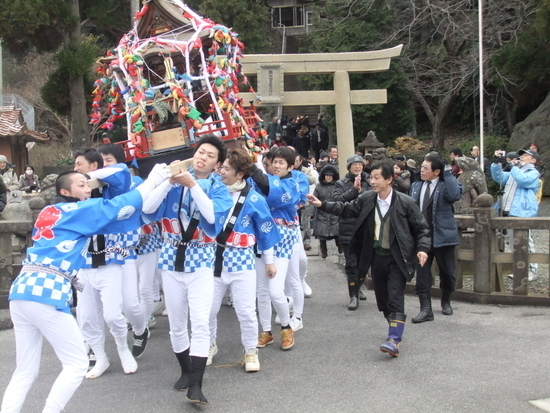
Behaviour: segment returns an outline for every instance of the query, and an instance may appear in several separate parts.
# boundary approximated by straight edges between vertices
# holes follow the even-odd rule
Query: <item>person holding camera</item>
[[[540,185],[540,174],[535,165],[540,159],[540,155],[532,149],[518,151],[519,158],[511,161],[512,167],[509,173],[502,170],[501,161],[506,152],[498,150],[495,153],[495,158],[491,167],[491,172],[493,180],[498,183],[504,188],[500,204],[497,203],[496,208],[501,208],[504,216],[517,217],[536,217],[538,213],[538,203],[536,195]],[[529,275],[529,282],[537,278],[538,264],[530,264]],[[535,252],[534,241],[530,232],[529,237],[529,252]],[[510,238],[513,239],[513,235],[512,231],[508,231]],[[509,245],[514,245],[511,241]]]
[[[25,171],[25,174],[21,175],[19,181],[19,190],[29,193],[33,191],[39,191],[40,187],[38,176],[34,172],[34,168],[28,164]]]

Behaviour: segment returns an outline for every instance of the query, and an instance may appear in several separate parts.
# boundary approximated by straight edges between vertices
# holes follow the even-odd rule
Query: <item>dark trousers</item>
[[[436,260],[439,268],[440,284],[440,289],[452,292],[455,290],[456,282],[456,275],[455,246],[446,246],[444,247],[432,247],[431,251],[428,254],[428,259],[423,267],[417,266],[416,277],[416,294],[422,294],[429,293],[433,282],[431,268],[434,257]]]
[[[392,255],[379,255],[375,253],[373,256],[372,267],[372,278],[378,309],[386,315],[393,312],[405,314],[404,305],[404,298],[406,283],[406,279],[402,272],[399,268]]]
[[[357,256],[354,254],[350,254],[349,249],[350,243],[341,244],[343,248],[345,259],[345,266],[344,268],[348,283],[351,282],[358,283],[358,267]]]

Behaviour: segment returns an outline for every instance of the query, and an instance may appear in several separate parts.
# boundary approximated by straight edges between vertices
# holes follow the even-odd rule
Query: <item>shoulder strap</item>
[[[244,188],[242,189],[238,200],[236,204],[225,228],[218,236],[216,240],[217,240],[218,245],[216,249],[216,254],[214,272],[214,276],[219,277],[221,276],[221,274],[223,263],[223,252],[225,248],[225,244],[228,238],[231,233],[239,215],[244,205],[247,196],[250,189],[250,187],[247,182]]]
[[[194,233],[199,223],[198,213],[198,209],[194,212],[187,228],[184,233],[183,223],[180,216],[183,199],[183,195],[186,189],[182,187],[177,216],[180,227],[180,230],[182,234],[182,241],[183,243],[178,246],[174,265],[175,267],[175,271],[182,272],[184,271],[185,253],[187,245],[185,244],[192,239]]]

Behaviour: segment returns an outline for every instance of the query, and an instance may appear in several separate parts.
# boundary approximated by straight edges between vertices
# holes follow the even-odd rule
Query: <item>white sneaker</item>
[[[281,323],[279,315],[277,314],[274,321],[275,321],[275,323],[280,325]]]
[[[298,319],[294,317],[292,317],[289,324],[293,331],[295,332],[302,329],[303,327],[303,323],[301,319]]]
[[[148,320],[148,327],[151,327],[155,325],[156,323],[156,318],[152,315],[151,314]]]
[[[213,357],[217,354],[218,350],[216,343],[214,343],[214,344],[210,346],[209,351],[208,358],[206,364],[207,366],[211,365],[213,361]]]
[[[166,308],[162,311],[161,315],[164,316],[168,316],[168,312]]]
[[[246,352],[244,357],[245,359],[245,371],[248,372],[256,372],[260,370],[260,365],[258,355],[258,350],[259,349],[255,348],[254,349],[250,349]]]
[[[305,278],[303,279],[302,280],[303,289],[304,293],[304,297],[309,298],[312,296],[312,290],[310,286],[306,283]]]

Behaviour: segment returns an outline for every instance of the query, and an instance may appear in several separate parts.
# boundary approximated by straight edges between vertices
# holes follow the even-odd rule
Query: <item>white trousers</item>
[[[217,316],[221,306],[223,298],[228,288],[231,288],[233,303],[240,325],[241,333],[241,341],[245,351],[256,348],[257,344],[258,325],[255,308],[256,306],[256,270],[248,270],[237,272],[228,272],[223,270],[220,277],[214,277],[214,295],[211,313],[210,314],[210,339],[211,343],[215,343],[217,336]]]
[[[82,381],[88,368],[88,360],[83,338],[75,319],[72,315],[58,311],[53,306],[36,302],[19,300],[11,300],[10,305],[10,312],[14,327],[16,346],[16,369],[5,392],[1,408],[1,413],[10,413],[19,412],[31,387],[39,372],[43,336],[50,343],[62,365],[62,370],[53,385],[47,398],[43,413],[57,413],[62,411]]]
[[[292,297],[294,301],[294,317],[298,318],[302,318],[304,303],[304,294],[301,274],[300,270],[305,266],[301,263],[302,257],[302,253],[305,257],[305,252],[303,244],[300,239],[300,241],[294,244],[292,256],[291,256],[288,268],[287,276],[285,282],[285,294]],[[307,256],[306,258],[306,272],[307,270]]]
[[[285,326],[289,325],[290,319],[288,302],[284,291],[285,285],[285,281],[289,264],[289,259],[277,257],[274,257],[274,263],[277,269],[277,273],[275,277],[271,279],[267,278],[266,273],[265,265],[262,259],[256,257],[257,290],[258,308],[260,323],[263,331],[271,331],[272,303],[281,321],[281,325]]]
[[[137,257],[136,263],[139,280],[139,290],[141,301],[141,305],[146,322],[152,313],[156,294],[158,298],[158,291],[155,295],[155,281],[158,261],[160,250],[136,256]]]
[[[171,344],[174,352],[179,353],[190,347],[190,356],[207,357],[210,345],[209,319],[213,300],[214,281],[213,268],[199,268],[193,273],[162,270],[162,280],[166,307],[169,319]],[[188,324],[189,318],[191,325],[191,339],[189,339]]]
[[[105,338],[104,323],[108,326],[112,335],[116,338],[127,337],[127,328],[125,319],[122,313],[122,289],[123,269],[121,264],[110,264],[96,269],[82,269],[79,273],[79,279],[84,285],[84,290],[78,294],[79,321],[83,336],[95,352],[104,352],[104,344]]]
[[[122,298],[123,306],[122,310],[128,321],[132,326],[133,330],[136,335],[141,335],[144,333],[146,325],[146,319],[140,300],[138,284],[138,273],[136,260],[126,260],[122,267],[123,271],[122,284]],[[149,318],[149,313],[146,318]]]

